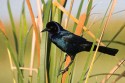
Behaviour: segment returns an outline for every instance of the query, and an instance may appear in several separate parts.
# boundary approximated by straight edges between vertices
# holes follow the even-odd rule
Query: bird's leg
[[[74,56],[71,56],[71,60],[67,67],[65,69],[61,70],[60,74],[61,73],[63,74],[67,71],[68,71],[69,66],[70,67],[74,60]]]
[[[63,62],[61,64],[60,69],[61,69],[64,62],[65,62],[68,55],[69,54],[65,54],[65,56]]]
[[[69,54],[65,54],[64,60],[62,62],[60,67],[58,77],[60,74],[60,73],[63,63],[65,62],[68,55]]]

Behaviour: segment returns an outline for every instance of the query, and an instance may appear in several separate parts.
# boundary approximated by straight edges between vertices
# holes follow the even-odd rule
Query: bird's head
[[[48,31],[49,33],[53,34],[57,33],[62,29],[63,30],[62,26],[58,23],[53,21],[50,21],[52,22],[48,22],[46,25],[46,28],[41,31],[42,32]]]

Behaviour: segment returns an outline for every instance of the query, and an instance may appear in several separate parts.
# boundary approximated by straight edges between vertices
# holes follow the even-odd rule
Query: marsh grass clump
[[[107,29],[109,29],[108,25],[110,24],[112,20],[111,20],[116,4],[116,0],[111,0],[107,6],[107,8],[102,18],[97,17],[99,13],[95,14],[93,13],[93,9],[96,7],[93,0],[81,0],[79,6],[78,6],[75,11],[76,15],[75,17],[72,13],[73,8],[75,4],[75,0],[67,1],[69,0],[46,0],[48,1],[42,0],[37,0],[37,17],[34,16],[34,14],[32,6],[30,2],[30,0],[24,0],[22,4],[22,8],[21,10],[19,26],[17,29],[16,24],[17,23],[13,20],[15,19],[12,12],[11,5],[9,0],[7,0],[7,5],[9,17],[12,28],[8,29],[12,31],[12,40],[8,37],[10,37],[7,32],[9,32],[3,22],[1,18],[0,21],[0,35],[4,36],[5,44],[9,59],[13,80],[12,78],[13,83],[77,83],[75,82],[81,83],[86,82],[84,83],[94,82],[92,81],[105,83],[108,82],[114,82],[120,81],[122,82],[121,78],[124,77],[125,71],[124,73],[124,69],[120,66],[123,65],[125,61],[124,56],[121,60],[118,56],[122,55],[119,48],[122,48],[125,44],[123,40],[122,42],[116,39],[121,34],[123,33],[120,32],[124,31],[125,24],[121,25],[120,24],[118,28],[116,31],[112,30],[112,32],[106,32]],[[92,44],[91,48],[89,52],[79,53],[75,58],[73,63],[69,68],[64,74],[59,75],[60,70],[64,69],[69,63],[71,60],[69,56],[64,57],[66,54],[53,44],[48,37],[48,33],[41,33],[41,31],[45,28],[47,23],[51,21],[54,21],[59,23],[64,28],[69,31],[69,30],[76,35],[87,38],[88,37],[92,40]],[[114,57],[106,56],[106,54],[98,53],[99,46],[106,46],[110,47],[111,46],[114,48],[119,49],[119,50],[118,54]],[[27,6],[30,17],[32,23],[29,28],[29,26],[27,21],[26,6]],[[91,20],[92,17],[96,17],[100,20]],[[86,11],[83,12],[82,9],[84,6]],[[111,63],[113,61],[115,61],[116,63],[112,65]],[[107,36],[104,34],[107,33],[111,36]],[[104,40],[103,41],[103,37],[108,38]],[[121,68],[122,70],[123,71],[117,71]],[[106,40],[109,38],[107,37],[110,37],[110,40]],[[117,12],[117,14],[121,13],[122,12]],[[95,50],[94,46],[97,45]],[[94,48],[95,52],[92,52]],[[111,62],[110,63],[109,59],[112,60]],[[68,9],[67,8],[67,4],[68,6],[69,4]],[[30,38],[30,44],[29,42],[28,44],[29,40]],[[105,61],[104,65],[104,62],[101,61]],[[71,26],[73,27],[68,27]]]

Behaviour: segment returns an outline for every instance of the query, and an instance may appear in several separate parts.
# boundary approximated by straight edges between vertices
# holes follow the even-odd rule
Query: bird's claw
[[[68,68],[63,69],[65,70],[61,70],[62,74],[64,74],[67,70],[68,72]]]
[[[67,70],[68,72],[68,68],[66,68],[64,69],[59,71],[59,72],[58,76],[62,74],[63,75]]]

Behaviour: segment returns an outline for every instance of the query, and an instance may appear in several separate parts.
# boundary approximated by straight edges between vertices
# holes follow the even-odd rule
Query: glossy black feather
[[[46,26],[46,28],[41,32],[47,31],[49,32],[49,36],[52,42],[63,51],[70,55],[70,56],[74,56],[78,53],[82,51],[90,51],[90,50],[92,46],[92,42],[86,40],[86,39],[76,35],[64,29],[63,28],[59,23],[52,21],[50,22],[48,22]],[[102,46],[100,46],[98,50],[100,52],[114,56],[118,51],[117,49],[110,48]],[[93,51],[95,51],[96,47],[96,46],[95,44]]]

